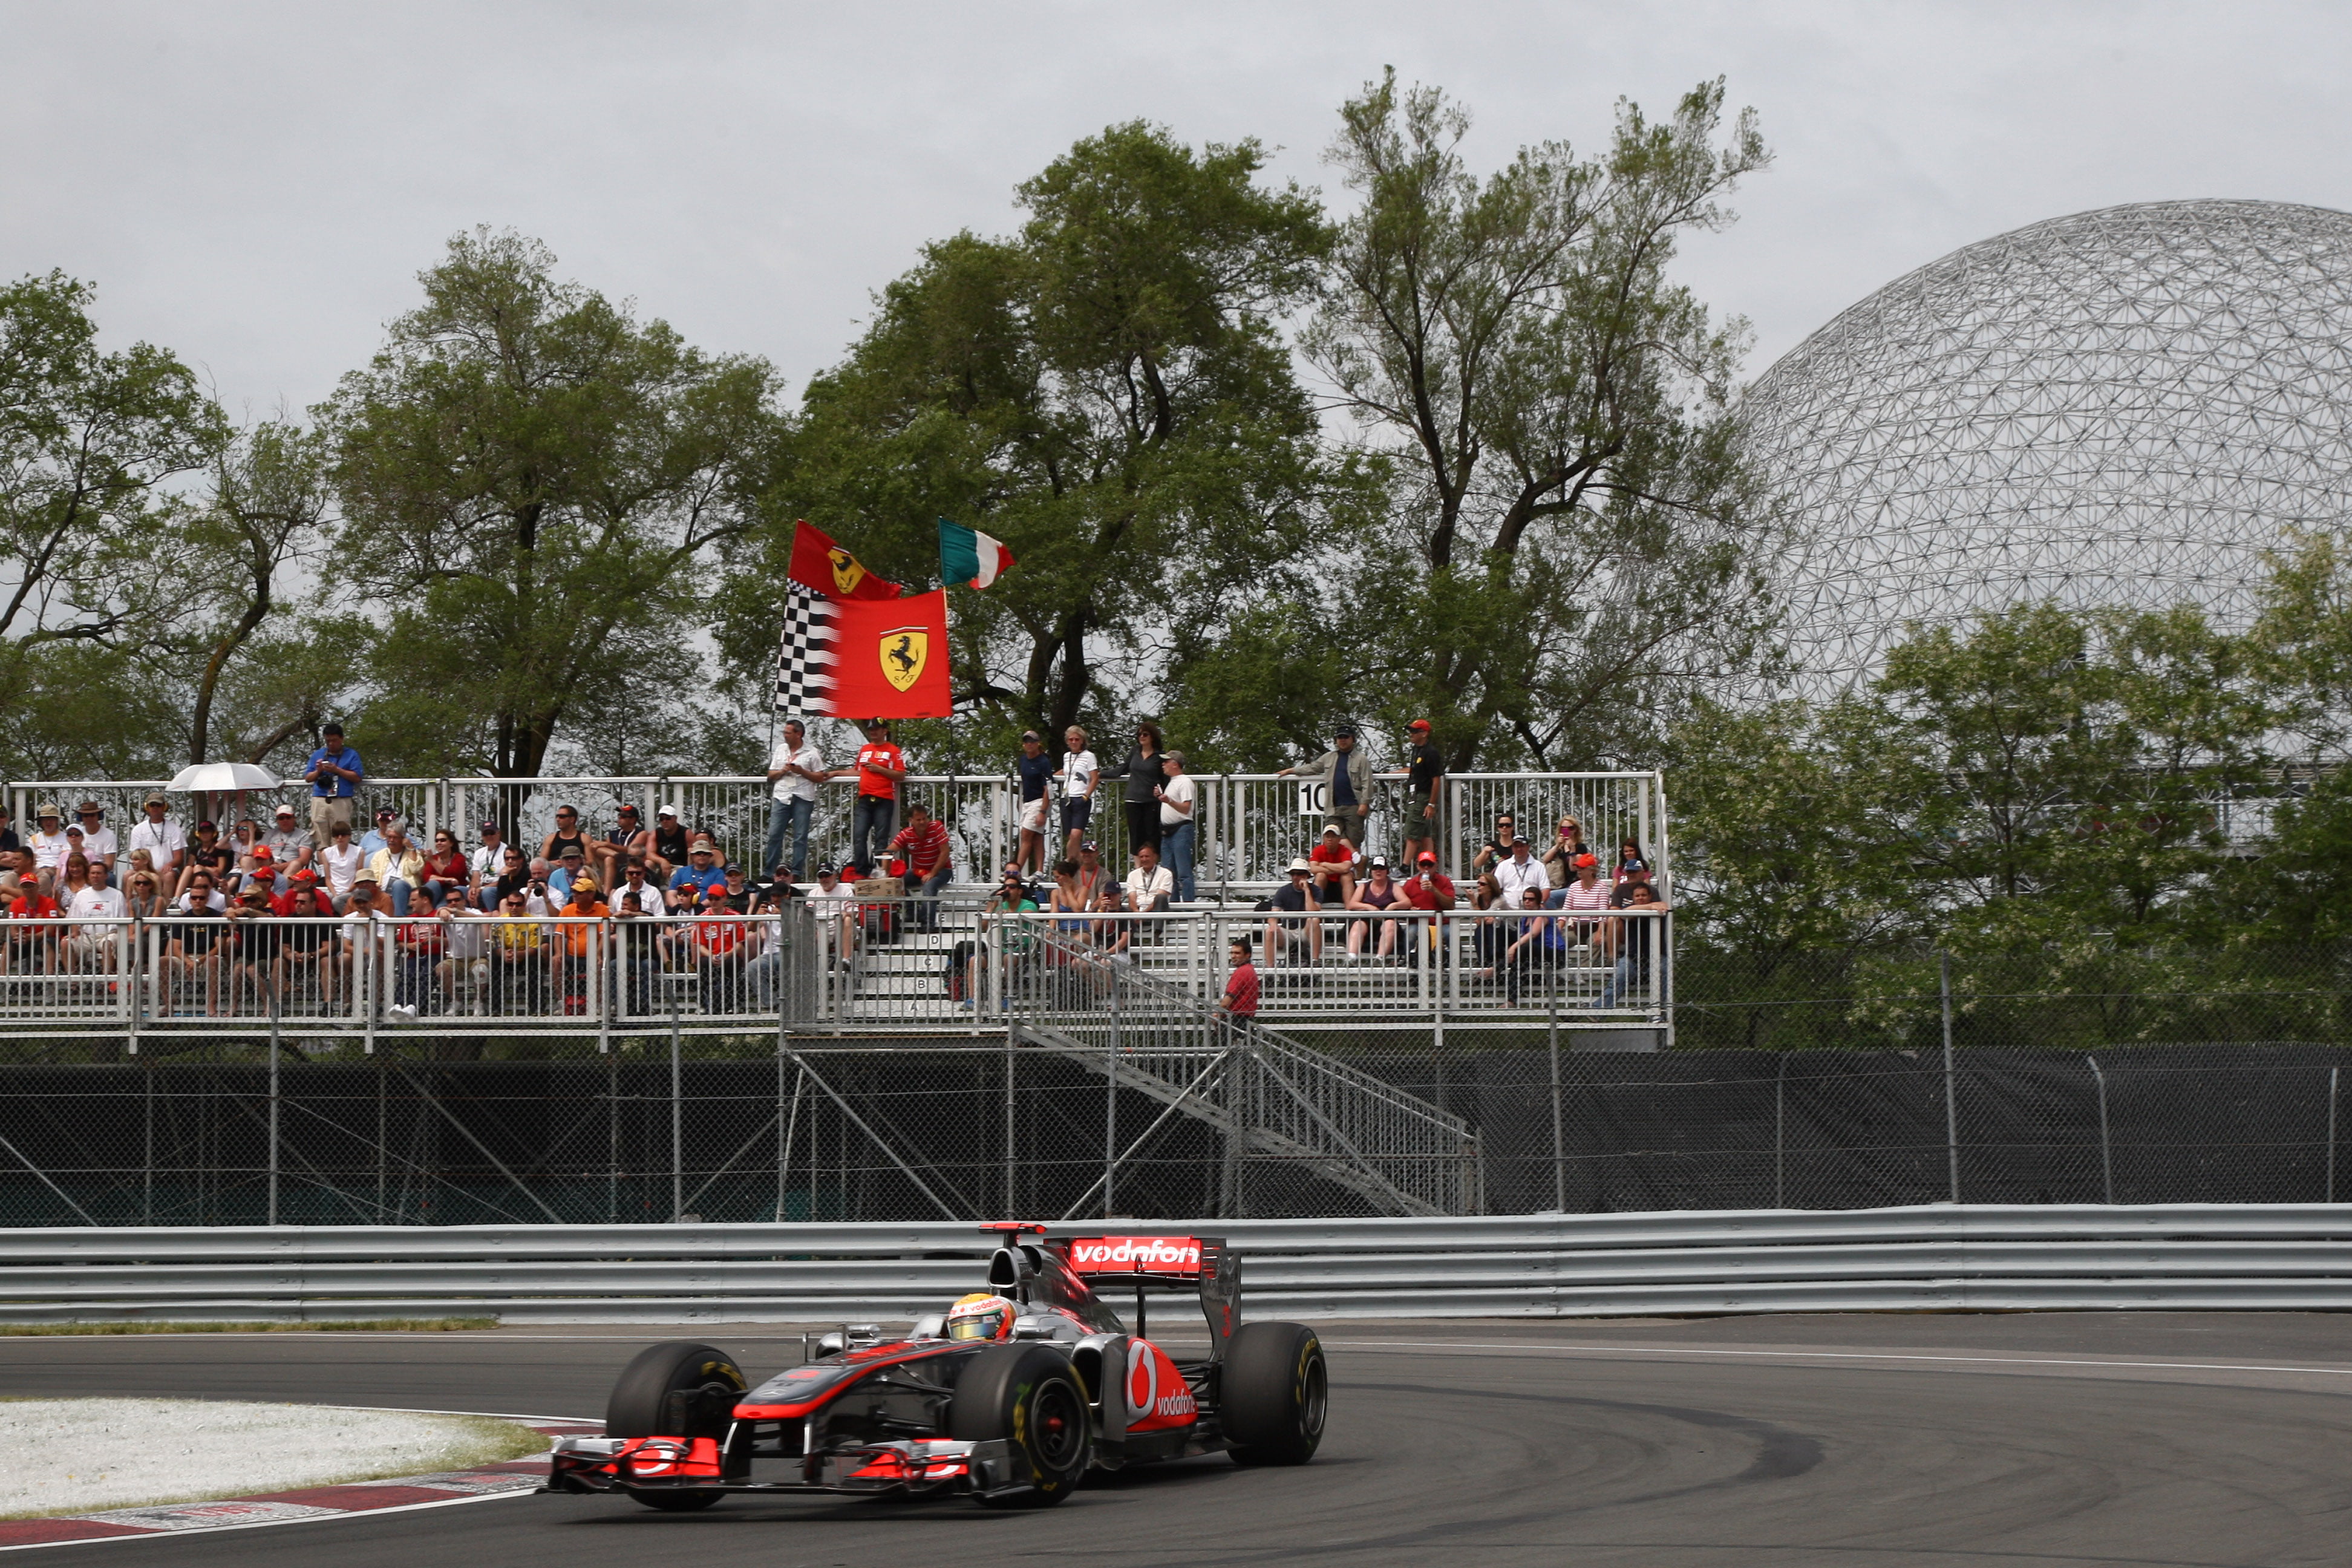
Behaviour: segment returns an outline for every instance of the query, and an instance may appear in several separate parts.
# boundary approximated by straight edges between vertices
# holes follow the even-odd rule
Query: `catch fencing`
[[[1232,1218],[1863,1208],[1951,1201],[2012,1205],[2309,1204],[2352,1197],[2345,1100],[2352,1047],[2296,1044],[2118,1047],[2089,1053],[1983,1047],[1958,1055],[1948,1077],[1936,1054],[1875,1051],[1618,1053],[1456,1038],[1376,1031],[1318,1049],[1278,1030],[1139,1009],[1125,993],[1118,1012],[1023,1005],[1006,1034],[871,1042],[794,1036],[616,1036],[608,1053],[580,1038],[379,1037],[374,1054],[226,1030],[185,1051],[111,1061],[26,1059],[0,1069],[0,1223],[16,1226],[404,1225],[976,1221],[1012,1215],[1075,1221],[1117,1215]]]
[[[1293,1222],[1186,1218],[1169,1228],[1223,1237],[1241,1257],[1245,1318],[1579,1317],[1756,1311],[2162,1309],[2342,1310],[2352,1307],[2352,1205],[2181,1205],[1895,1208],[1828,1214],[1738,1213]],[[464,1315],[519,1323],[908,1321],[980,1284],[987,1250],[970,1225],[935,1224],[520,1226],[0,1231],[0,1321],[315,1321]],[[1172,1304],[1164,1321],[1182,1335],[1195,1331],[1188,1314]]]

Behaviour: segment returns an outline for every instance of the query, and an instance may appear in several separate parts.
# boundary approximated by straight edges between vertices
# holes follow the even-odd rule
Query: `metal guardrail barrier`
[[[1203,1228],[1228,1237],[1244,1257],[1246,1310],[1312,1317],[1555,1317],[1817,1310],[2352,1308],[2352,1205],[1924,1206],[1832,1212],[1758,1211],[1486,1218],[1097,1222],[1150,1233]],[[913,1317],[968,1289],[984,1249],[968,1224],[44,1229],[0,1231],[0,1321],[320,1320],[447,1314],[496,1316],[509,1322],[706,1322]]]

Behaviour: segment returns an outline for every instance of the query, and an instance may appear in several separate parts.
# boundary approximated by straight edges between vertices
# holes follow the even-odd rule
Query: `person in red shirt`
[[[1327,906],[1344,906],[1352,901],[1355,887],[1356,848],[1345,838],[1343,825],[1337,821],[1327,823],[1321,840],[1307,857],[1314,868],[1314,885],[1320,902]]]
[[[739,1011],[742,972],[747,959],[748,922],[728,906],[723,887],[704,889],[701,913],[691,918],[693,948],[701,979],[701,1006],[707,1015]]]
[[[18,973],[46,973],[54,971],[57,939],[61,927],[53,922],[15,927],[8,931],[5,962],[8,971]],[[64,913],[58,902],[41,890],[37,880],[29,878],[20,881],[18,892],[7,906],[7,917],[13,921],[57,922]]]
[[[272,897],[271,905],[273,913],[281,918],[293,916],[296,912],[297,902],[305,889],[314,888],[319,880],[319,874],[306,866],[289,875],[288,890]]]
[[[907,860],[906,889],[916,930],[931,931],[937,928],[938,896],[950,879],[951,871],[951,846],[947,828],[919,802],[908,806],[907,826],[889,841],[887,851],[895,856],[903,853]]]
[[[1438,871],[1438,858],[1433,851],[1423,850],[1419,856],[1416,874],[1406,880],[1402,889],[1407,903],[1416,910],[1429,911],[1433,915],[1452,910],[1457,903],[1454,884]],[[1417,966],[1424,951],[1444,952],[1440,922],[1434,920],[1412,922],[1422,929],[1409,934],[1408,959]]]
[[[1254,1019],[1257,1014],[1261,993],[1260,979],[1253,963],[1250,945],[1245,940],[1234,939],[1230,944],[1231,969],[1223,994],[1218,1005],[1219,1010],[1234,1018]]]
[[[853,818],[854,858],[863,877],[874,875],[873,845],[888,843],[896,827],[898,784],[908,775],[903,753],[889,739],[887,723],[877,718],[866,725],[866,743],[860,746],[856,755],[856,796]]]

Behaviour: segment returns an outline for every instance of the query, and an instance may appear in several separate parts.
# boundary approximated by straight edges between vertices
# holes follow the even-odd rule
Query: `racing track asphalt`
[[[620,1500],[531,1497],[329,1522],[56,1547],[90,1568],[335,1563],[337,1568],[844,1565],[847,1568],[984,1568],[1002,1563],[1159,1565],[1573,1563],[1579,1568],[1776,1568],[1780,1565],[2343,1564],[2352,1557],[2352,1315],[2084,1313],[1995,1316],[1814,1316],[1675,1321],[1328,1323],[1334,1413],[1321,1456],[1303,1469],[1243,1471],[1216,1458],[1113,1477],[1045,1514],[993,1513],[963,1502],[733,1499],[703,1515],[661,1516]],[[599,1417],[613,1373],[642,1344],[672,1331],[603,1329],[426,1335],[0,1337],[0,1394],[188,1394]],[[697,1333],[734,1350],[756,1376],[798,1360],[798,1342],[768,1327]]]

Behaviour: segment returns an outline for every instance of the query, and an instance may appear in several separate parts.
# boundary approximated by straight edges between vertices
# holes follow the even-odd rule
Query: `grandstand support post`
[[[1777,1209],[1786,1209],[1785,1194],[1785,1081],[1790,1058],[1789,1052],[1782,1051],[1776,1077],[1775,1107],[1775,1193],[1773,1206]]]
[[[1005,1203],[1003,1212],[1009,1218],[1018,1215],[1016,1193],[1016,1149],[1017,1129],[1016,1100],[1016,1060],[1014,1049],[1014,1029],[1008,1024],[1003,1065],[1003,1176]]]
[[[1961,1200],[1957,1144],[1956,1087],[1949,956],[1948,950],[1939,950],[1939,984],[1942,1034],[1942,1052],[1948,1151],[1948,1201],[1956,1205]],[[2104,1093],[2102,1089],[2102,1113],[2104,1129]]]
[[[151,967],[142,962],[144,943],[149,940],[149,928],[143,920],[134,919],[126,933],[124,961],[127,972],[123,980],[127,1033],[125,1052],[133,1058],[139,1054],[140,1038],[139,1032],[143,1009],[142,999],[144,980]]]
[[[142,1064],[144,1088],[142,1224],[152,1226],[153,1222],[154,1151],[154,1116],[155,1107],[154,1068],[152,1061]]]
[[[1558,998],[1556,993],[1547,996],[1549,1060],[1555,1199],[1555,1211],[1565,1214],[1564,1142],[1558,1007]]]
[[[2085,1058],[2095,1079],[2098,1108],[2105,1202],[2111,1206],[2115,1202],[2106,1086],[2103,1072],[2094,1057],[2087,1055]]]
[[[1433,1015],[1433,1049],[1442,1055],[1444,1045],[1444,1005],[1450,966],[1452,933],[1447,912],[1438,911],[1433,917],[1433,949],[1428,956]]]
[[[609,916],[600,921],[591,934],[591,964],[589,984],[597,1017],[597,1047],[600,1055],[611,1055],[611,1025],[614,997],[620,973],[614,961],[618,949],[614,939],[614,922]]]
[[[682,1124],[682,1044],[677,985],[667,985],[671,1025],[670,1040],[670,1124],[672,1138],[672,1224],[681,1223],[683,1215]]]
[[[2338,1079],[2341,1067],[2331,1067],[2329,1079],[2325,1201],[2332,1204],[2335,1200]]]
[[[279,1141],[281,1041],[280,1035],[280,1005],[277,986],[269,987],[268,1094],[268,1140],[267,1225],[276,1226],[278,1223],[280,1163]]]
[[[1117,1155],[1117,1104],[1119,1055],[1121,1043],[1121,1013],[1115,973],[1110,999],[1108,1044],[1107,1048],[1103,1193],[1103,1215],[1108,1220],[1114,1213],[1114,1172]]]

